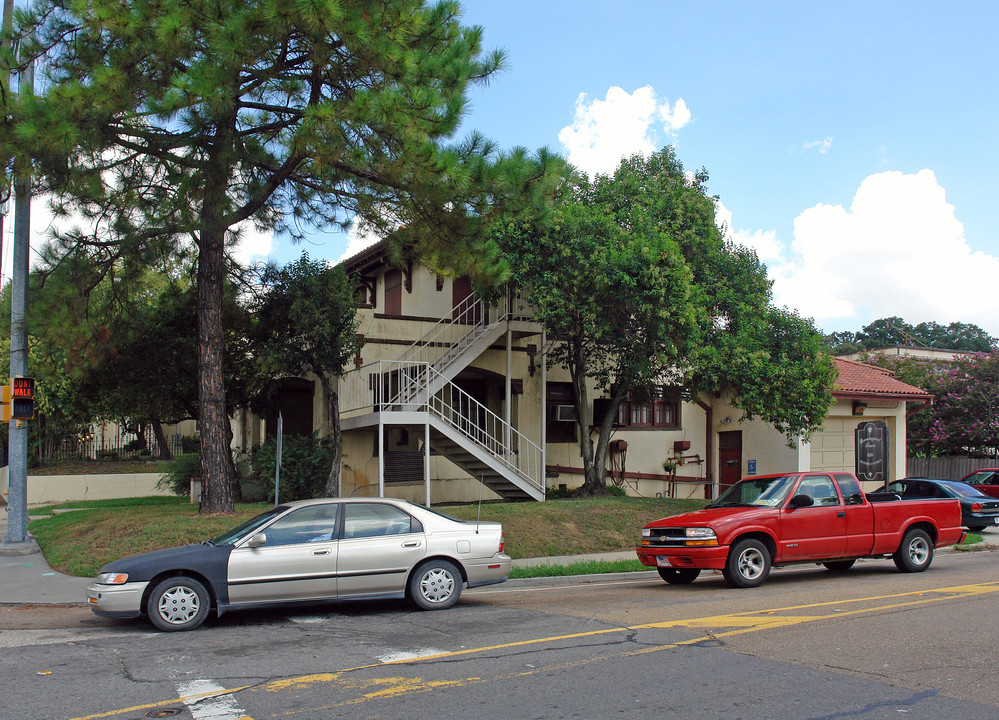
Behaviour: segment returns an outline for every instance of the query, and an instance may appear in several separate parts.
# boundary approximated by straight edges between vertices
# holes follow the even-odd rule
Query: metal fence
[[[160,457],[160,448],[154,436],[142,443],[133,433],[110,438],[100,437],[70,438],[64,439],[54,451],[52,461],[57,463],[78,460],[121,460],[155,458]],[[172,456],[185,452],[185,445],[191,442],[179,436],[173,436],[166,441]]]
[[[983,467],[994,467],[999,466],[999,459],[993,458],[973,458],[961,456],[950,456],[935,458],[908,458],[906,465],[906,476],[911,477],[924,477],[957,480]]]

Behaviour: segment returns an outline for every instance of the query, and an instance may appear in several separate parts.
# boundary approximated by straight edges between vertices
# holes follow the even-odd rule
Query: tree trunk
[[[158,459],[163,460],[172,460],[172,453],[163,429],[162,423],[158,420],[151,420],[151,424],[158,449]]]
[[[588,413],[584,419],[587,423],[585,440],[589,448],[589,458],[584,454],[584,483],[574,494],[578,496],[595,496],[608,494],[606,483],[606,461],[609,445],[617,410],[621,402],[626,396],[626,392],[620,389],[612,395],[605,415],[602,421],[595,444],[590,439],[590,424],[592,424],[592,413]]]
[[[327,407],[328,427],[332,441],[332,459],[330,471],[326,482],[325,493],[326,497],[339,497],[342,491],[342,437],[340,425],[340,417],[338,403],[338,393],[333,390],[333,383],[324,375],[320,375],[321,384],[326,397]]]
[[[202,495],[199,514],[230,513],[234,511],[228,440],[229,435],[223,374],[223,353],[224,341],[222,315],[225,270],[224,261],[224,230],[216,219],[221,198],[215,204],[211,198],[207,198],[203,212],[207,216],[199,239],[197,305],[198,321],[199,391],[199,411]]]

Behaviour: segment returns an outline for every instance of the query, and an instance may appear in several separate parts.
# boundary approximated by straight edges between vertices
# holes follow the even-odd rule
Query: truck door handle
[[[837,516],[839,518],[844,518],[847,516],[846,515],[845,511],[838,511]]]

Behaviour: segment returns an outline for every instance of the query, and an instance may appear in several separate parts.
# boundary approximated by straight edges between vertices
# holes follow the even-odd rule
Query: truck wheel
[[[683,569],[659,567],[657,569],[660,576],[664,581],[670,584],[687,584],[691,583],[701,574],[699,569]]]
[[[902,572],[910,573],[923,571],[929,567],[933,557],[933,546],[929,536],[924,530],[913,528],[906,532],[898,549],[893,555],[893,560],[897,568]]]
[[[828,570],[836,572],[841,572],[849,570],[854,564],[856,560],[844,560],[840,561],[833,561],[822,563]]]
[[[757,587],[762,584],[768,577],[771,567],[771,558],[767,547],[761,542],[751,538],[747,538],[736,543],[730,550],[723,573],[725,579],[732,587],[745,588]]]
[[[202,583],[192,577],[176,576],[164,580],[157,585],[150,594],[146,606],[146,610],[150,620],[159,629],[165,631],[176,631],[191,630],[200,626],[207,617],[210,607],[210,598],[208,592]]]

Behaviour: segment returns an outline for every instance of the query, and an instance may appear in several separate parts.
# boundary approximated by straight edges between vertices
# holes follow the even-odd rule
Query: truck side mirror
[[[806,494],[799,494],[794,496],[793,496],[788,505],[788,509],[795,509],[801,507],[813,506],[814,502],[813,498]]]

